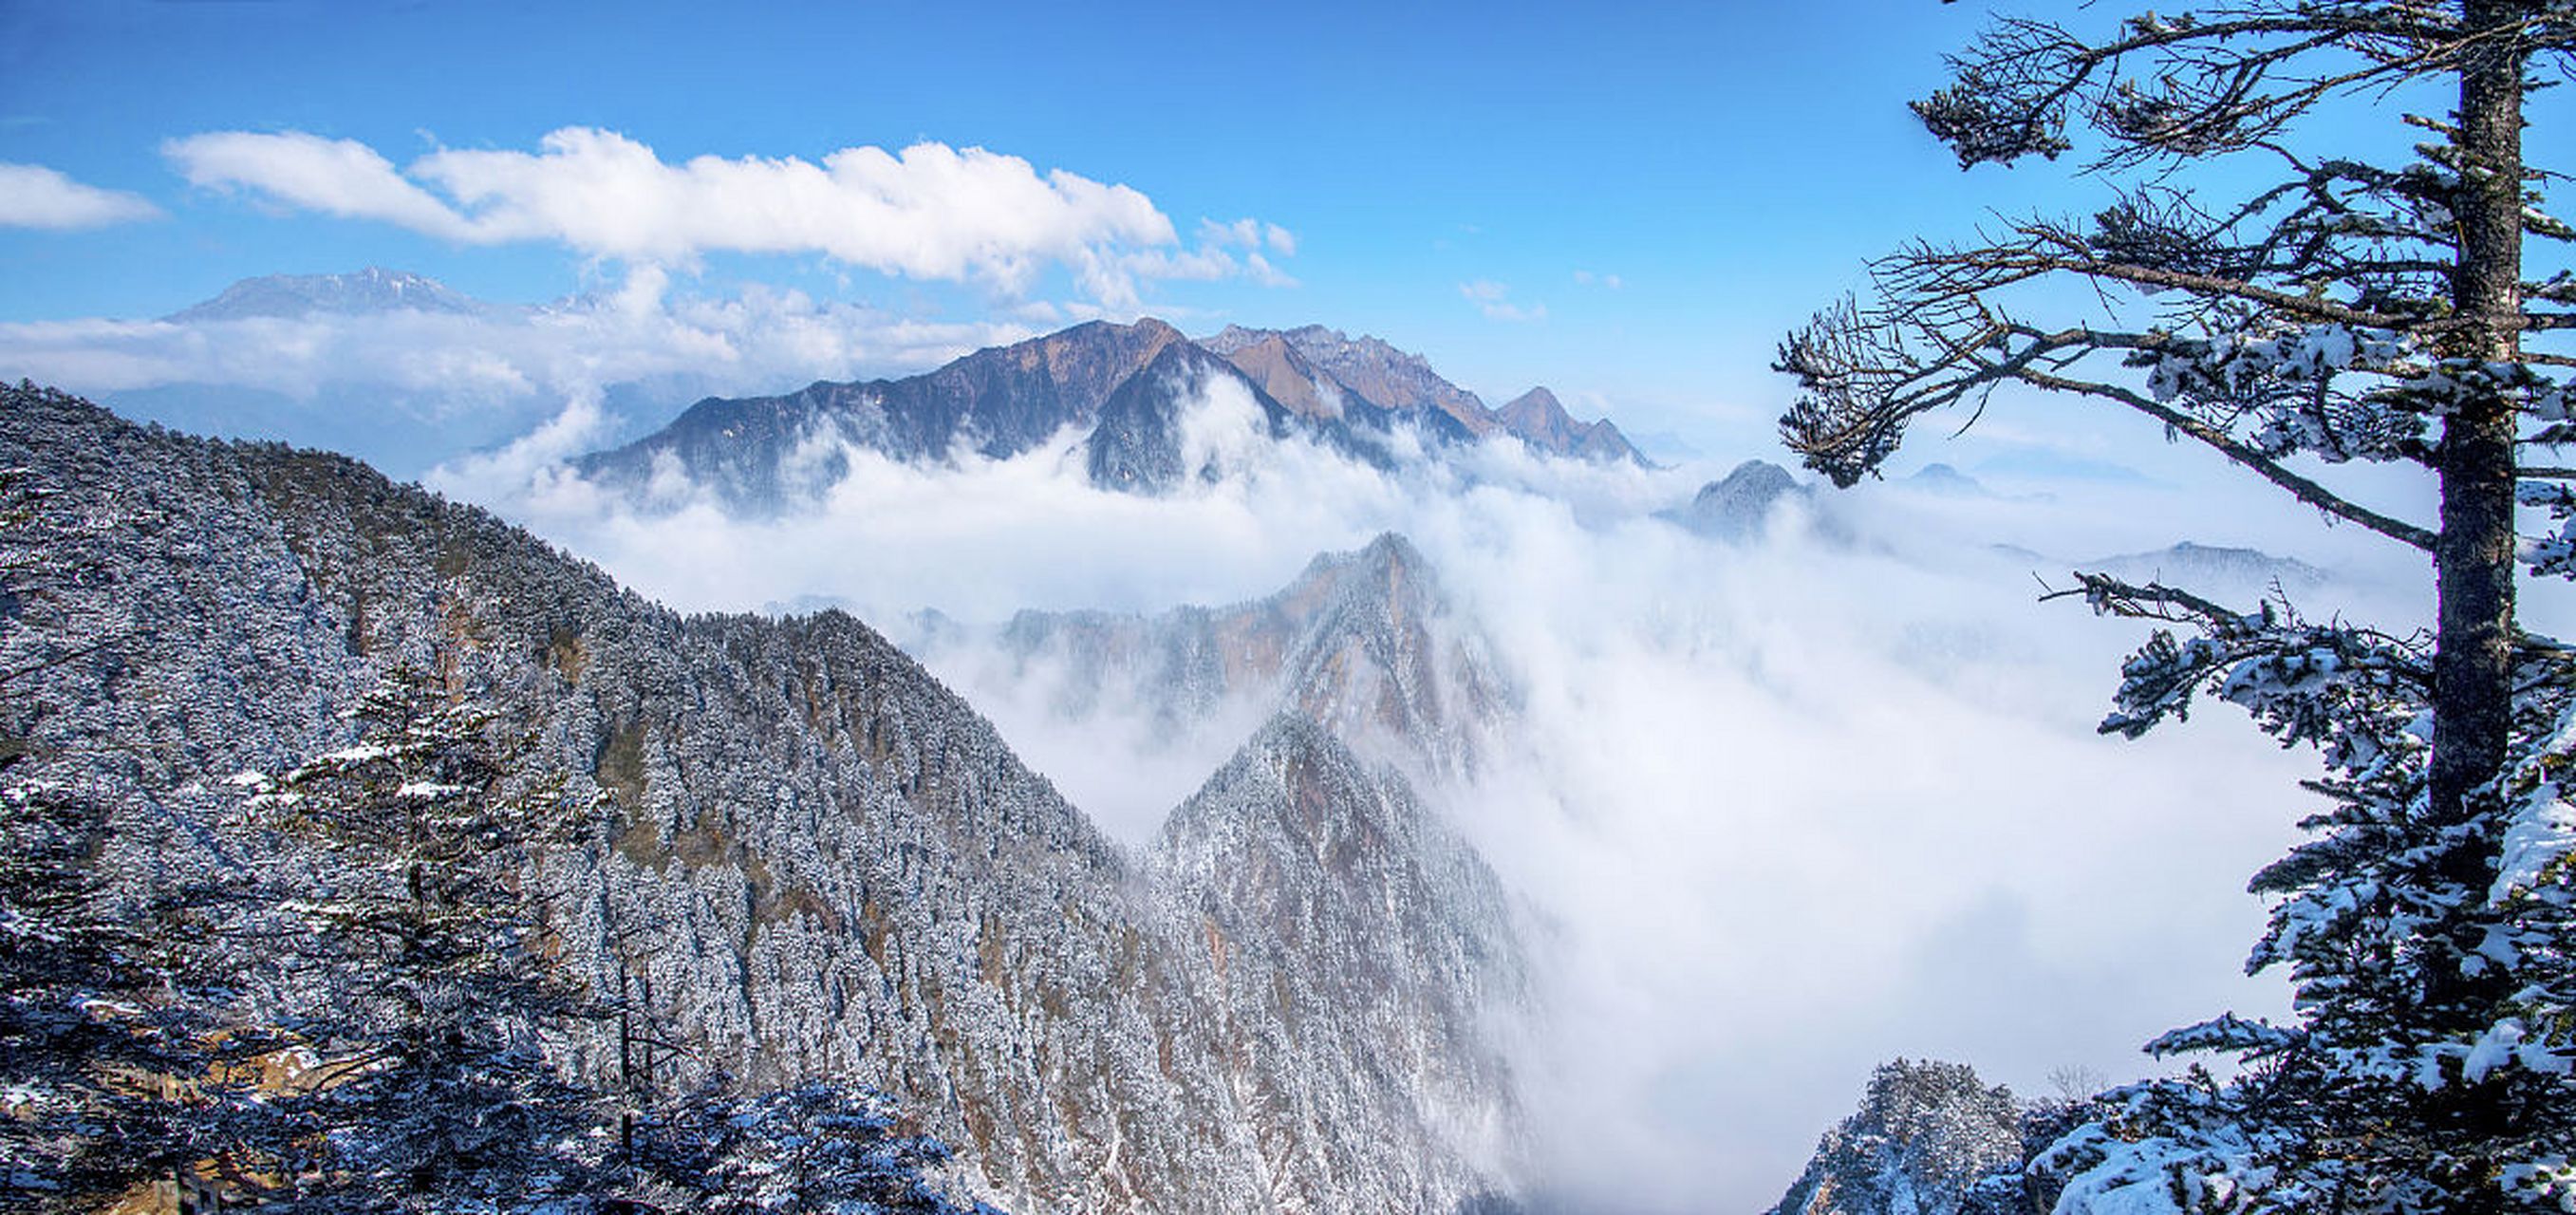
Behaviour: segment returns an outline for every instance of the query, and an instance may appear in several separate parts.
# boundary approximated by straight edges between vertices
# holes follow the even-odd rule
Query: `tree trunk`
[[[2432,812],[2439,821],[2461,821],[2467,793],[2493,777],[2503,764],[2509,735],[2514,606],[2515,406],[2503,390],[2488,384],[2460,399],[2444,422],[2441,449],[2441,529],[2436,551],[2438,609],[2435,664],[2434,743],[2429,783]],[[2519,359],[2521,236],[2523,52],[2508,38],[2494,38],[2472,48],[2462,71],[2458,143],[2463,184],[2454,209],[2461,233],[2452,301],[2465,326],[2441,353],[2494,365]],[[2519,0],[2466,0],[2463,13],[2472,32],[2511,25],[2523,7]]]

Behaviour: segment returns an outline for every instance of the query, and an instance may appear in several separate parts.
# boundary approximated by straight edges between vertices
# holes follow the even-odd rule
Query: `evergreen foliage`
[[[2141,13],[2094,37],[2042,20],[2003,20],[1953,63],[1955,82],[1914,108],[1966,166],[2074,151],[2078,127],[2099,141],[2096,171],[2152,170],[2088,222],[2025,220],[1985,243],[1913,246],[1877,266],[1878,300],[1830,309],[1783,344],[1780,362],[1807,390],[1781,424],[1789,444],[1840,485],[1876,472],[1916,417],[2018,384],[2142,412],[2326,513],[2431,556],[2439,611],[2429,639],[2302,619],[2279,603],[2241,613],[2175,588],[2083,574],[2078,592],[2099,611],[2168,622],[2129,663],[2106,732],[2136,735],[2211,696],[2239,705],[2282,744],[2316,747],[2328,767],[2308,842],[2253,880],[2276,906],[2248,965],[2288,971],[2298,1014],[2286,1027],[2225,1016],[2160,1037],[2151,1051],[2233,1054],[2242,1073],[2127,1086],[2032,1162],[2064,1211],[2576,1211],[2576,987],[2568,971],[2576,841],[2576,653],[2515,626],[2515,569],[2569,576],[2570,471],[2532,457],[2568,441],[2568,357],[2540,347],[2576,323],[2576,277],[2526,266],[2525,249],[2576,238],[2540,207],[2545,174],[2524,164],[2524,98],[2576,67],[2576,5],[2562,0],[2241,0],[2181,14]],[[2430,135],[2411,164],[2382,166],[2304,144],[2300,120],[2321,107],[2438,91],[2454,112],[2404,118]],[[2439,478],[2442,514],[2430,527],[2363,506],[2306,473],[2303,463],[2412,462]],[[2088,283],[2135,325],[2035,322],[2016,313],[2025,283]],[[2226,203],[2198,196],[2188,169],[2216,157],[2277,167],[2275,184]],[[2551,511],[2559,533],[2515,542],[2516,500]]]
[[[1898,1059],[1876,1068],[1860,1109],[1824,1136],[1806,1172],[1773,1209],[1770,1215],[1826,1215],[1830,1212],[1905,1212],[1911,1215],[1963,1215],[1971,1188],[1989,1172],[2021,1159],[2021,1106],[2007,1089],[1983,1085],[1972,1068],[1962,1064]]]

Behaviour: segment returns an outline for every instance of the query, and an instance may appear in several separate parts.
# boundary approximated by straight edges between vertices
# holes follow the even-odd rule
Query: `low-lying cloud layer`
[[[818,300],[802,292],[753,286],[729,296],[680,290],[656,267],[637,267],[610,292],[535,308],[493,306],[471,311],[391,311],[224,318],[0,323],[0,367],[108,401],[131,414],[195,430],[269,438],[351,451],[400,476],[413,476],[467,448],[490,446],[521,436],[576,402],[598,411],[608,390],[622,386],[641,401],[647,417],[602,416],[584,439],[593,444],[619,436],[622,424],[655,425],[698,396],[773,393],[813,382],[919,372],[977,348],[1022,339],[1034,331],[1009,322],[949,323],[902,318],[874,307]]]
[[[1088,296],[1111,309],[1134,306],[1138,280],[1274,273],[1257,249],[1241,262],[1217,242],[1183,250],[1173,223],[1143,192],[980,148],[923,141],[897,151],[865,146],[842,148],[819,159],[698,156],[674,165],[626,134],[568,126],[543,136],[536,151],[440,148],[399,167],[366,143],[299,132],[216,131],[170,140],[163,151],[179,172],[197,187],[245,192],[271,203],[340,217],[375,220],[466,245],[551,241],[587,255],[637,263],[688,264],[711,252],[818,254],[846,265],[916,279],[984,283],[1008,295],[1023,295],[1049,264],[1070,269]],[[1285,254],[1294,244],[1273,224],[1270,251]]]
[[[2286,847],[2309,804],[2293,783],[2314,768],[2220,711],[2131,745],[2092,734],[2137,626],[2035,601],[2033,578],[2063,571],[1991,544],[2078,556],[2200,541],[2265,543],[2328,561],[2313,521],[2263,495],[2095,486],[2060,502],[1873,487],[1790,508],[1750,544],[1715,544],[1656,518],[1716,470],[1651,471],[1539,461],[1506,441],[1453,466],[1381,473],[1316,449],[1200,426],[1230,476],[1150,500],[1090,488],[1074,437],[1012,459],[916,468],[853,452],[854,474],[808,514],[747,523],[700,504],[648,517],[534,461],[447,469],[434,484],[494,504],[675,607],[748,609],[835,601],[899,635],[914,608],[992,623],[1023,607],[1139,610],[1257,598],[1288,582],[1317,551],[1356,548],[1383,529],[1404,532],[1433,563],[1461,625],[1483,630],[1525,706],[1474,782],[1429,791],[1532,907],[1553,1016],[1522,1062],[1550,1183],[1649,1210],[1756,1209],[1778,1197],[1822,1129],[1850,1108],[1874,1063],[1898,1055],[1963,1059],[2031,1094],[2062,1066],[2132,1077],[2153,1066],[2134,1049],[2162,1029],[2217,1011],[2279,1012],[2281,986],[2238,973],[2263,916],[2242,882]],[[988,712],[1021,753],[1124,839],[1140,841],[1253,719],[1223,714],[1183,739],[1153,737],[1143,713],[1109,705],[1075,721],[972,645],[944,651],[936,669]]]

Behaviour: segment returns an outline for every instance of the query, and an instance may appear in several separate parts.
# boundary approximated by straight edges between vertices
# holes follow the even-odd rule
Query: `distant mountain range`
[[[676,471],[734,510],[770,514],[818,494],[849,474],[848,448],[870,449],[901,461],[936,461],[959,449],[997,460],[1027,452],[1071,429],[1079,430],[1087,476],[1099,488],[1150,494],[1225,471],[1202,456],[1195,465],[1184,449],[1189,408],[1221,388],[1234,389],[1258,411],[1257,429],[1273,441],[1298,435],[1383,467],[1396,460],[1395,431],[1408,428],[1434,451],[1509,433],[1547,456],[1646,463],[1610,421],[1576,422],[1546,388],[1535,389],[1498,411],[1432,372],[1425,361],[1373,338],[1352,339],[1314,325],[1284,332],[1233,328],[1196,342],[1168,324],[1149,318],[1127,325],[1094,321],[1018,344],[981,350],[924,375],[858,382],[820,382],[784,396],[702,400],[660,431],[619,448],[584,456],[575,466],[587,478],[640,498],[667,472]]]

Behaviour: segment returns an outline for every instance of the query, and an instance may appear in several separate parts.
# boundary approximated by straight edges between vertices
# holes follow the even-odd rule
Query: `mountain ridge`
[[[981,715],[866,625],[838,611],[787,619],[670,613],[517,529],[329,454],[202,440],[132,425],[59,393],[7,388],[0,412],[0,465],[28,469],[46,509],[83,528],[47,556],[87,572],[59,605],[103,622],[95,654],[35,665],[8,724],[37,743],[36,773],[112,793],[126,824],[102,870],[133,883],[225,862],[224,778],[346,743],[339,709],[392,664],[409,663],[529,724],[533,762],[608,800],[613,830],[547,854],[545,879],[566,898],[560,964],[607,991],[639,977],[653,995],[643,1009],[694,1050],[678,1064],[769,1085],[830,1076],[885,1090],[952,1145],[980,1194],[1021,1212],[1115,1209],[1181,1213],[1323,1209],[1445,1209],[1508,1183],[1492,1158],[1428,1136],[1415,1094],[1372,1078],[1351,1032],[1372,1022],[1321,988],[1287,1020],[1265,992],[1229,986],[1206,945],[1204,886],[1154,879],[1163,861],[1116,846],[1012,753]],[[1417,966],[1419,1008],[1471,1008],[1518,967],[1504,914],[1480,896],[1471,853],[1368,855],[1359,873],[1461,872],[1416,927],[1376,938],[1390,958],[1461,955],[1442,941],[1483,940],[1492,975]],[[1499,1052],[1480,1032],[1457,1026],[1409,1045],[1501,1124],[1515,1107]],[[1235,918],[1225,965],[1288,974],[1305,968],[1296,934]],[[1385,773],[1315,785],[1327,820],[1412,804]],[[567,1067],[613,1067],[613,1048],[573,1044]],[[1307,866],[1281,872],[1293,883],[1343,883],[1351,874]],[[1303,752],[1339,772],[1353,764],[1317,741]],[[1396,843],[1436,839],[1426,824],[1377,834]],[[1244,1034],[1273,1045],[1248,1057],[1233,1045]],[[1257,827],[1265,801],[1232,799]]]
[[[1241,390],[1262,411],[1262,432],[1274,442],[1300,436],[1380,467],[1392,466],[1392,433],[1412,427],[1432,450],[1509,432],[1552,457],[1646,463],[1607,419],[1579,424],[1548,396],[1525,403],[1507,420],[1432,371],[1426,361],[1373,338],[1352,339],[1314,324],[1285,332],[1231,328],[1198,343],[1150,316],[1127,325],[1097,320],[1015,344],[984,348],[922,375],[851,382],[822,381],[777,397],[702,398],[655,434],[573,460],[576,473],[639,501],[674,473],[709,490],[730,510],[776,514],[817,497],[850,473],[848,448],[864,448],[906,462],[938,461],[962,450],[991,460],[1015,457],[1078,431],[1086,470],[1097,489],[1160,493],[1202,471],[1179,468],[1175,453],[1187,409],[1218,382]]]

